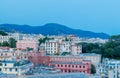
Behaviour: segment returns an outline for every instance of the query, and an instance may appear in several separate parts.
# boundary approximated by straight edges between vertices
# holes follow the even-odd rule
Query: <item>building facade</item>
[[[97,73],[100,74],[102,75],[100,76],[111,78],[120,78],[120,69],[119,71],[120,67],[120,61],[118,60],[111,59],[105,58],[102,63],[99,64],[97,68]]]
[[[0,47],[0,60],[11,60],[15,59],[16,60],[27,60],[27,51],[17,50],[14,49],[9,47]]]
[[[57,40],[49,40],[45,42],[45,50],[47,55],[50,55],[59,54],[59,44]]]
[[[18,33],[14,33],[13,35],[13,33],[9,33],[8,36],[0,36],[0,41],[1,43],[6,41],[7,42],[8,42],[10,38],[14,38],[16,41],[24,39],[23,38],[23,36],[22,35]]]
[[[48,66],[50,62],[50,57],[49,56],[45,56],[43,55],[43,51],[39,52],[28,52],[28,60],[32,62],[34,65],[35,66],[41,65],[45,65]]]
[[[72,43],[71,48],[71,54],[75,56],[78,55],[80,55],[82,52],[82,45],[77,45],[79,44]]]
[[[83,72],[87,74],[91,74],[91,62],[89,61],[83,61],[79,62],[52,62],[48,65],[54,67],[57,69],[61,69],[62,72],[65,73],[80,72]]]
[[[35,51],[38,51],[38,47],[39,43],[38,40],[32,40],[28,39],[30,40],[26,39],[28,40],[19,40],[16,44],[17,48],[20,49],[24,49],[31,48]]]
[[[71,52],[70,48],[71,46],[71,45],[70,41],[63,41],[62,43],[61,41],[60,48],[60,53],[65,52]]]
[[[87,60],[91,61],[91,65],[92,63],[96,68],[98,66],[101,61],[101,55],[97,54],[91,54],[85,53],[79,56],[60,56],[62,55],[58,56],[54,55],[50,56],[45,56],[47,55],[42,56],[40,52],[36,53],[38,52],[33,52],[35,53],[31,52],[31,53],[28,53],[29,60],[31,56],[33,58],[31,59],[35,59],[31,61],[33,62],[37,62],[39,64],[46,64],[47,65],[52,62],[81,62],[83,60]],[[41,59],[41,63],[40,61]]]
[[[100,54],[90,53],[83,53],[78,56],[85,60],[91,60],[91,63],[96,67],[100,64],[101,60],[101,55]]]
[[[22,62],[20,63],[20,62],[16,62],[16,61],[2,61],[0,62],[0,70],[2,73],[4,73],[4,74],[15,74],[15,75],[24,75],[26,72],[30,70],[30,68],[33,68],[33,64],[29,62],[26,62],[24,61],[24,63]],[[23,63],[23,64],[22,63]]]

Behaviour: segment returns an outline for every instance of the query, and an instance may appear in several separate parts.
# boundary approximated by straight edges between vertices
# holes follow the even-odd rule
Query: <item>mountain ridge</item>
[[[47,24],[40,26],[35,26],[25,25],[11,24],[0,24],[0,29],[5,31],[8,32],[17,32],[29,34],[36,34],[51,35],[67,35],[72,34],[76,35],[80,37],[84,37],[97,38],[98,37],[99,38],[108,39],[110,36],[108,34],[102,33],[97,33],[90,31],[86,31],[79,29],[73,29],[64,25],[59,24],[55,23],[47,23]]]

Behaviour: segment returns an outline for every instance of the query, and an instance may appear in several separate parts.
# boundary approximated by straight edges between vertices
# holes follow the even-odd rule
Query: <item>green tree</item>
[[[69,41],[69,40],[66,36],[65,41]]]
[[[30,51],[34,49],[32,48],[27,47],[27,51]]]
[[[59,53],[55,53],[54,55],[59,55]]]
[[[39,45],[41,45],[43,42],[43,40],[41,39],[37,40],[39,41]]]
[[[82,49],[83,53],[96,53],[100,54],[101,52],[100,48],[102,47],[100,45],[102,44],[94,43],[79,43],[82,44]]]
[[[114,35],[110,37],[110,40],[112,41],[116,40],[114,41],[120,41],[120,35]]]
[[[7,41],[4,41],[2,44],[3,47],[6,47],[7,46],[8,48],[9,44]]]
[[[93,49],[92,48],[91,53],[101,54],[101,49]]]
[[[16,47],[16,40],[14,38],[10,38],[9,41],[9,47],[14,48]]]
[[[70,55],[70,52],[64,52],[60,55],[65,55],[63,56],[67,55]]]
[[[96,69],[94,65],[92,63],[91,66],[91,74],[95,74],[96,73]]]
[[[45,38],[37,40],[39,41],[39,44],[40,46],[43,42],[44,44],[46,40],[49,40],[54,38],[49,38],[46,36]]]
[[[0,43],[0,48],[2,45],[2,43]]]
[[[106,48],[105,51],[105,57],[112,58],[114,58],[114,54],[115,52],[113,48]]]
[[[114,51],[115,51],[113,56],[114,56],[115,59],[119,59],[120,61],[120,44],[118,47],[117,45],[114,49]]]
[[[0,35],[5,36],[9,35],[5,32],[0,30]]]

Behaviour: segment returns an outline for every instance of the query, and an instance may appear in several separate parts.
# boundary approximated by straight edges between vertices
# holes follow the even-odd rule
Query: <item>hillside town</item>
[[[107,41],[108,43],[108,39],[92,38],[81,38],[77,36],[73,35],[69,35],[61,36],[63,35],[57,36],[44,36],[41,34],[37,35],[33,34],[10,33],[7,34],[9,35],[1,35],[0,38],[1,47],[0,48],[0,76],[2,77],[6,77],[10,78],[10,77],[14,78],[18,77],[23,78],[66,78],[73,78],[71,77],[78,78],[118,78],[120,77],[120,73],[119,69],[120,65],[120,61],[114,59],[106,58],[102,58],[102,56],[101,54],[93,53],[83,53],[83,45],[79,43],[105,44]],[[10,45],[11,42],[12,46],[8,46],[7,42]]]

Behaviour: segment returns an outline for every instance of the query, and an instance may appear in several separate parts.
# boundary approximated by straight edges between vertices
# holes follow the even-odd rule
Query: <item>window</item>
[[[67,65],[64,66],[67,67]]]
[[[71,66],[74,68],[74,65]]]
[[[60,66],[63,67],[63,65]]]
[[[115,78],[115,74],[114,77]]]
[[[0,70],[1,71],[2,71],[1,67]]]
[[[15,67],[15,71],[18,71],[17,67],[16,69]]]
[[[85,68],[85,66],[82,67]]]
[[[6,62],[5,65],[6,66],[7,66]]]
[[[58,66],[59,68],[59,65]]]
[[[14,52],[13,55],[14,57]]]
[[[70,64],[69,67],[71,67]]]
[[[26,58],[27,58],[27,56],[23,57]]]
[[[78,67],[76,64],[76,69]]]
[[[81,66],[78,67],[81,68]]]
[[[12,68],[10,68],[9,71],[12,71]]]
[[[7,56],[7,52],[5,55]]]
[[[0,66],[2,66],[2,63],[0,63]]]
[[[69,72],[71,72],[70,69]]]
[[[7,71],[7,68],[5,68],[5,71]]]

